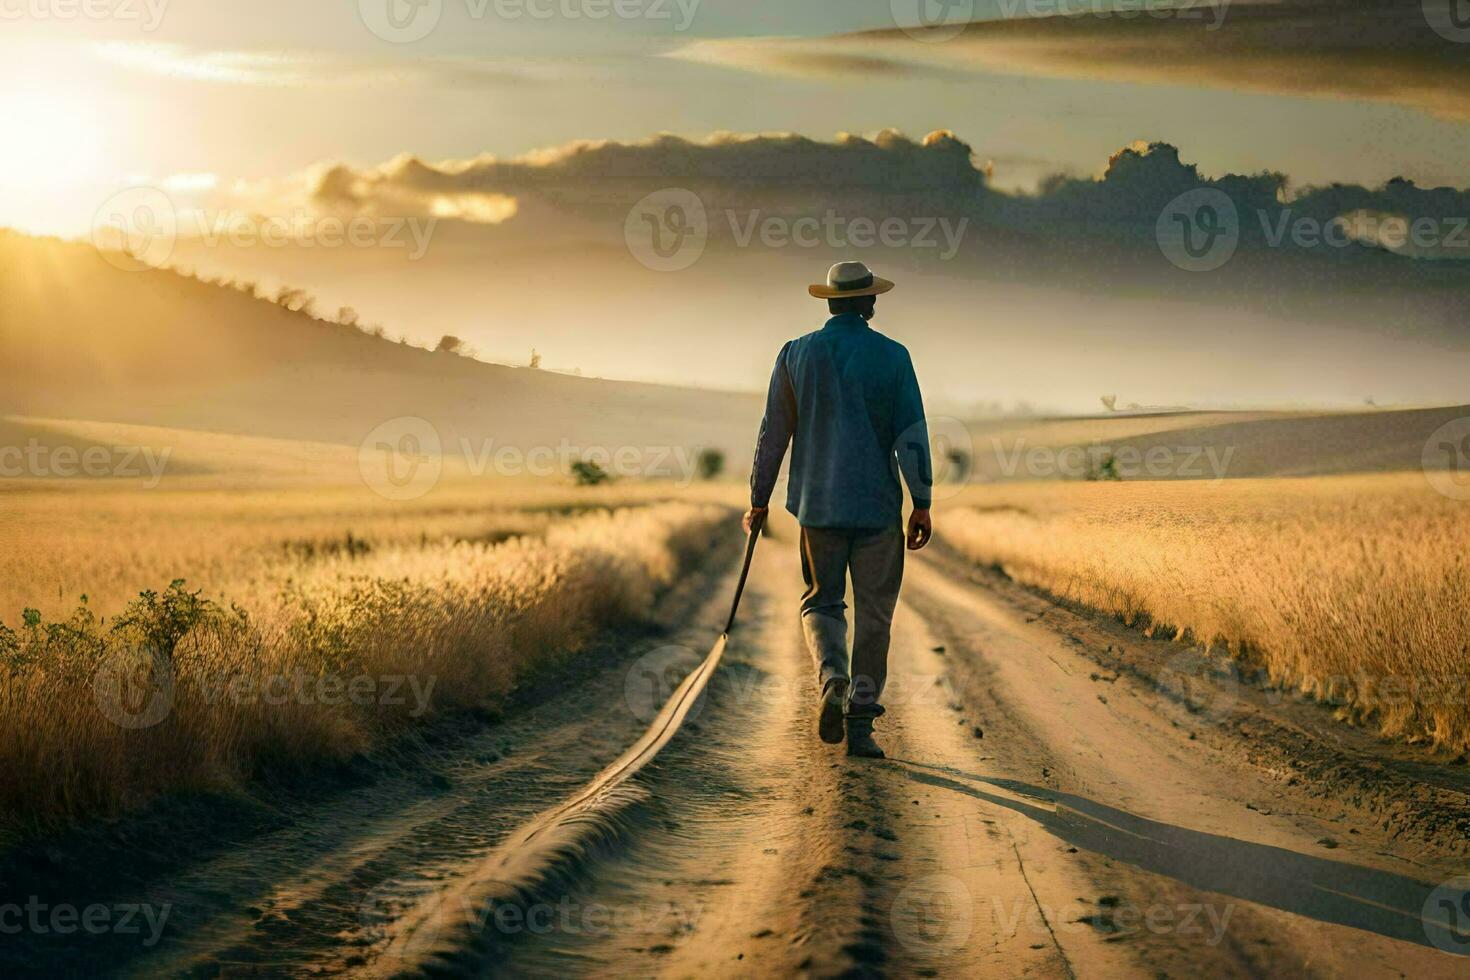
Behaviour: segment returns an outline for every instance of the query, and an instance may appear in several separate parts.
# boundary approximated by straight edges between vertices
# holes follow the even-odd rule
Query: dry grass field
[[[1470,509],[1436,493],[1418,473],[1361,476],[1195,482],[1022,484],[971,489],[950,503],[942,519],[943,538],[975,561],[1002,567],[1014,579],[1135,623],[1228,650],[1248,666],[1263,668],[1274,683],[1337,706],[1346,718],[1376,725],[1385,734],[1459,751],[1470,750],[1470,648],[1470,564],[1461,545],[1470,538]]]
[[[480,480],[442,485],[417,502],[385,502],[361,484],[223,491],[173,485],[152,489],[96,481],[7,486],[0,535],[0,665],[0,811],[10,832],[84,816],[122,812],[170,791],[235,789],[260,775],[346,759],[429,715],[493,703],[529,668],[584,646],[595,630],[639,618],[679,573],[704,556],[728,509],[713,503],[721,488],[678,491],[669,485],[628,483],[593,489]]]
[[[387,501],[359,483],[300,484],[252,488],[211,487],[198,480],[170,480],[152,491],[121,481],[0,482],[0,622],[15,623],[27,607],[39,609],[49,618],[69,612],[83,594],[98,615],[115,613],[145,589],[156,589],[179,577],[210,595],[238,598],[259,583],[334,554],[370,554],[389,546],[442,544],[447,542],[494,543],[516,535],[539,534],[572,514],[592,509],[629,507],[673,498],[699,501],[716,499],[722,491],[698,487],[680,489],[661,482],[623,482],[589,489],[551,482],[476,480],[447,481],[417,501]]]

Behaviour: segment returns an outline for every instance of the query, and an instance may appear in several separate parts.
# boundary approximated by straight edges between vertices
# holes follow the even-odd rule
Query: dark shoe
[[[823,742],[830,744],[837,744],[843,742],[843,718],[848,682],[845,678],[832,678],[827,683],[823,692],[819,718],[819,735]]]
[[[877,759],[885,758],[885,753],[872,736],[873,719],[848,717],[846,721],[847,755],[857,757]]]

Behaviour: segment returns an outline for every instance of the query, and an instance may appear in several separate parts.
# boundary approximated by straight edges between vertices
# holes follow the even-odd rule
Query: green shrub
[[[724,453],[717,449],[703,449],[697,457],[697,471],[701,479],[708,480],[716,479],[724,469],[726,458]]]
[[[571,473],[577,485],[582,486],[594,486],[602,484],[611,480],[611,475],[594,461],[580,460],[571,464]]]

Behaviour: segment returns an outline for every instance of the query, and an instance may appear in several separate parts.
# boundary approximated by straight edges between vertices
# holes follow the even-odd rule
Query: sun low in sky
[[[397,0],[304,5],[286,0],[99,0],[97,17],[62,14],[73,6],[37,0],[6,15],[0,37],[0,125],[6,130],[0,224],[77,234],[89,220],[88,201],[126,181],[211,172],[222,182],[280,178],[324,162],[375,163],[407,152],[428,160],[516,155],[581,139],[639,139],[665,130],[694,138],[716,132],[790,131],[821,138],[893,127],[915,134],[943,128],[964,132],[1001,186],[1032,186],[1051,172],[1089,173],[1118,146],[1134,139],[1166,139],[1189,150],[1207,173],[1281,170],[1299,181],[1379,183],[1400,174],[1423,183],[1460,183],[1470,152],[1470,125],[1450,107],[1412,93],[1464,76],[1470,45],[1445,42],[1431,61],[1451,74],[1425,81],[1412,55],[1381,66],[1365,59],[1382,25],[1363,23],[1363,36],[1341,86],[1244,84],[1247,79],[1296,77],[1287,66],[1248,72],[1253,50],[1313,43],[1311,63],[1331,63],[1329,24],[1313,29],[1314,15],[1352,27],[1374,4],[1307,8],[1298,37],[1262,36],[1244,4],[1226,5],[1198,21],[1173,24],[1156,18],[1072,18],[1063,44],[1042,45],[1019,19],[1060,8],[979,0],[943,5],[943,16],[1005,22],[1002,35],[967,33],[935,43],[909,30],[921,11],[917,0],[633,0],[616,6],[594,0],[446,0],[410,7]],[[1138,63],[1126,45],[1162,41],[1185,70],[1134,75],[1109,63]],[[390,3],[432,29],[383,37]],[[877,31],[886,48],[810,47],[862,31]],[[1418,34],[1435,40],[1414,4],[1401,7]]]
[[[177,247],[167,254],[195,271],[314,291],[326,307],[350,306],[396,335],[430,346],[448,332],[507,362],[535,347],[553,362],[594,374],[731,387],[758,385],[767,358],[683,326],[696,276],[644,282],[615,264],[631,262],[620,235],[630,201],[718,175],[771,192],[761,207],[810,211],[823,170],[801,175],[774,161],[712,155],[704,163],[736,170],[709,175],[679,169],[697,151],[770,137],[797,146],[810,163],[863,137],[888,154],[900,143],[882,134],[958,134],[943,170],[1003,195],[1011,216],[1058,190],[1088,196],[1125,147],[1169,147],[1140,156],[1140,173],[1193,182],[1234,176],[1270,185],[1269,207],[1315,189],[1345,184],[1389,207],[1400,190],[1470,186],[1470,32],[1435,14],[1437,3],[1225,3],[1139,15],[1132,0],[1058,19],[1061,4],[1002,0],[622,0],[358,0],[318,5],[282,0],[99,0],[83,7],[52,0],[0,7],[0,227],[87,239],[121,194],[147,193],[216,232],[259,229],[258,214],[294,230],[325,214],[335,221],[413,217],[403,269],[329,250]],[[1002,315],[1012,348],[1036,342],[1038,322],[1049,325],[1054,343],[1088,345],[1070,369],[1084,379],[1099,355],[1130,371],[1127,348],[1170,314],[1050,299],[1043,314],[1030,294],[990,300],[991,322],[976,322],[967,288],[925,312],[935,336],[970,345]],[[1231,358],[1230,335],[1279,333],[1275,320],[1224,319],[1218,298],[1208,300],[1192,351],[1144,397],[1171,400],[1189,394],[1196,371],[1219,377],[1211,396],[1264,398],[1301,376],[1355,309],[1313,308],[1318,325],[1279,348],[1279,377]],[[1444,342],[1454,303],[1440,296],[1414,306],[1422,325],[1385,317],[1372,329],[1374,357],[1344,347],[1338,374],[1314,372],[1321,400],[1368,397],[1373,364],[1392,358],[1391,330],[1422,346],[1424,371],[1446,368],[1424,351]],[[620,337],[593,336],[552,299],[567,295],[541,273],[557,248],[597,260],[584,273],[597,283],[639,282],[639,316],[619,325]],[[927,355],[956,399],[1037,386],[933,349]],[[972,271],[990,268],[981,253],[1003,239],[962,206],[927,215],[976,218],[966,246]],[[775,250],[770,275],[804,282],[827,255]],[[803,326],[811,311],[781,302],[761,329],[775,336]],[[1092,403],[1082,381],[1054,382],[1054,405]],[[1058,269],[1038,289],[1085,291],[1075,270]],[[932,302],[956,276],[937,274],[936,288],[889,304]],[[525,268],[509,282],[494,281],[495,255]],[[656,363],[645,351],[690,348]]]
[[[6,131],[0,169],[0,221],[25,230],[74,232],[77,221],[87,216],[86,201],[75,201],[76,195],[95,191],[121,176],[108,156],[108,126],[96,109],[83,98],[73,94],[51,94],[14,88],[0,92],[0,124]]]

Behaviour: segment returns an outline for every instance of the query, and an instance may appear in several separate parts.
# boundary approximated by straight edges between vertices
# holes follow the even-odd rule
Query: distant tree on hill
[[[1116,395],[1105,395],[1100,397],[1102,403],[1109,412],[1116,411]]]
[[[359,325],[359,315],[352,307],[344,306],[339,309],[337,316],[337,322],[344,326],[355,328]]]
[[[1085,479],[1089,481],[1121,481],[1122,477],[1117,468],[1117,462],[1112,453],[1108,453],[1101,461],[1090,459]]]
[[[452,335],[443,335],[436,346],[435,351],[456,354],[461,353],[464,345],[461,339]]]
[[[303,313],[309,316],[315,316],[315,299],[303,289],[283,285],[278,291],[274,299],[276,304],[290,311]]]
[[[946,451],[945,456],[949,466],[950,482],[963,483],[967,481],[972,465],[972,457],[968,451],[957,448],[951,448]]]
[[[533,369],[538,369],[541,367],[542,357],[539,352],[533,348],[531,354],[529,366]]]
[[[596,486],[611,480],[611,475],[594,461],[580,460],[571,464],[570,471],[577,485],[582,486]]]

